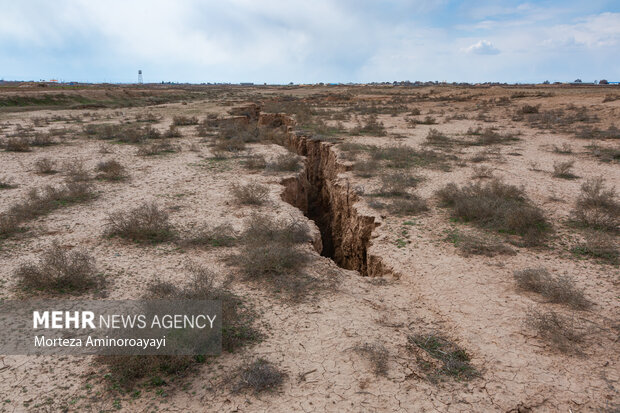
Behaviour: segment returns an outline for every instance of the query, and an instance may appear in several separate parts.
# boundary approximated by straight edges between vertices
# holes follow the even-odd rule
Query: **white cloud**
[[[470,53],[482,55],[495,55],[501,52],[490,42],[486,40],[480,40],[480,41],[466,48],[465,47],[465,52]]]

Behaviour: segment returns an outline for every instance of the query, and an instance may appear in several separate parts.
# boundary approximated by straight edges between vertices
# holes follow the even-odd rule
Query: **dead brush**
[[[181,245],[195,247],[228,247],[232,246],[236,243],[238,234],[236,232],[230,224],[221,224],[216,226],[210,226],[206,225],[200,226],[193,230],[189,236],[180,240]]]
[[[589,179],[582,184],[580,194],[571,213],[572,220],[585,227],[605,230],[613,232],[618,232],[620,224],[620,203],[617,199],[617,195],[614,187],[607,188],[605,184],[605,180],[601,177]]]
[[[139,156],[153,156],[178,152],[180,149],[178,146],[174,145],[167,141],[161,141],[151,144],[147,144],[139,148],[136,154]]]
[[[120,211],[109,214],[107,218],[105,235],[111,237],[117,236],[118,237],[142,243],[156,243],[169,241],[173,239],[175,234],[173,227],[170,223],[168,214],[156,204],[148,202],[128,211]]]
[[[472,171],[472,175],[471,175],[473,179],[489,179],[494,178],[493,171],[493,169],[487,166],[483,165],[479,166],[473,166]]]
[[[208,269],[194,264],[188,266],[188,281],[181,285],[168,281],[154,281],[149,284],[143,298],[147,300],[217,300],[221,302],[222,342],[222,350],[231,353],[240,348],[260,340],[262,336],[253,326],[256,315],[250,305],[228,290],[225,284],[215,284],[215,274]],[[99,356],[95,361],[107,367],[113,385],[128,390],[146,385],[159,386],[166,384],[196,371],[195,367],[208,359],[202,355],[191,356],[155,355],[120,355],[118,356]]]
[[[555,303],[563,304],[575,309],[583,310],[589,307],[591,303],[584,295],[583,291],[576,287],[572,278],[568,276],[563,276],[553,277],[545,268],[530,268],[514,272],[514,278],[519,288],[526,291],[530,291],[538,293],[550,302]]]
[[[430,145],[439,146],[447,146],[453,143],[451,139],[436,129],[431,128],[428,133],[426,137],[426,143]]]
[[[268,391],[274,391],[281,387],[287,375],[279,370],[270,362],[261,358],[252,363],[248,366],[241,369],[237,372],[238,382],[233,388],[233,392],[237,393],[243,391],[250,391],[256,394]]]
[[[464,256],[477,255],[481,255],[491,257],[498,255],[516,255],[516,251],[508,246],[500,240],[487,236],[472,234],[464,234],[454,230],[449,233],[446,239],[454,244]]]
[[[32,151],[29,139],[26,137],[10,137],[2,144],[3,150],[10,152],[28,152]]]
[[[96,196],[91,185],[81,182],[67,182],[60,186],[47,186],[41,189],[34,189],[29,192],[25,200],[11,206],[6,215],[12,217],[19,223],[35,219],[62,207],[91,200],[95,198]]]
[[[385,346],[379,343],[365,343],[356,345],[353,349],[359,355],[370,363],[373,373],[377,376],[387,377],[389,370],[389,353]]]
[[[97,178],[109,181],[121,181],[127,179],[128,175],[124,166],[114,159],[110,160],[101,161],[96,165],[95,170],[97,173]]]
[[[35,169],[37,173],[42,174],[53,174],[57,172],[56,167],[56,162],[48,158],[39,158],[35,163]]]
[[[264,156],[260,155],[251,155],[253,156],[249,156],[245,159],[244,164],[247,169],[255,171],[260,170],[264,170],[267,166],[267,162]]]
[[[254,214],[246,222],[246,228],[240,238],[241,247],[239,251],[228,258],[228,263],[240,269],[241,275],[250,280],[266,282],[277,292],[285,291],[292,299],[299,299],[310,292],[315,280],[301,271],[311,257],[304,251],[299,246],[310,241],[309,228],[303,220],[278,220],[267,216]]]
[[[411,351],[419,351],[419,349],[425,352],[426,356],[417,356],[418,363],[427,374],[427,379],[433,382],[440,381],[447,377],[457,380],[469,380],[481,375],[470,363],[470,356],[465,350],[441,335],[430,333],[428,334],[417,334],[408,336],[408,346]],[[432,360],[427,360],[429,355]]]
[[[57,143],[53,138],[53,137],[50,133],[46,133],[36,132],[30,140],[30,145],[33,146],[44,147],[53,145]]]
[[[421,178],[408,173],[394,172],[385,172],[380,175],[381,185],[380,190],[374,195],[385,197],[406,197],[409,195],[409,191],[415,188],[421,180]]]
[[[198,125],[199,121],[197,117],[193,116],[194,117],[190,117],[182,115],[178,115],[173,117],[173,125],[176,126],[183,126]]]
[[[90,173],[86,167],[84,161],[80,159],[81,160],[71,160],[64,162],[63,167],[64,173],[67,178],[67,180],[75,182],[87,182],[92,178]]]
[[[571,145],[567,143],[563,143],[562,146],[553,145],[553,152],[560,154],[572,154],[573,150]]]
[[[452,183],[447,185],[436,193],[442,204],[451,208],[454,216],[463,220],[472,222],[480,226],[511,234],[519,234],[526,245],[537,245],[541,243],[550,226],[542,211],[529,200],[522,189],[505,183],[498,179],[494,179],[485,184],[477,183],[466,185],[461,188]]]
[[[613,265],[620,265],[620,253],[617,241],[613,236],[598,231],[594,231],[586,235],[585,241],[574,246],[571,250],[575,255],[580,256],[596,258],[605,263]]]
[[[573,169],[575,161],[569,160],[571,161],[558,162],[554,162],[553,167],[553,171],[552,176],[557,178],[570,179],[574,179],[579,177],[572,172],[572,167]]]
[[[534,329],[540,337],[549,342],[558,350],[565,353],[578,353],[580,350],[579,346],[583,342],[586,335],[582,328],[573,317],[563,316],[554,311],[542,312],[532,308],[527,314],[525,322],[526,326]]]
[[[406,198],[401,198],[393,199],[386,207],[389,213],[396,216],[411,216],[418,215],[429,210],[428,204],[425,199],[414,193],[410,193]]]
[[[251,182],[246,184],[233,184],[230,191],[237,202],[243,205],[262,205],[269,199],[269,187],[265,185],[255,182]]]
[[[278,155],[275,159],[270,162],[268,162],[265,169],[272,172],[295,172],[301,170],[300,158],[296,155],[290,152],[288,153]]]
[[[39,291],[57,293],[77,293],[89,290],[103,288],[104,278],[97,271],[94,258],[85,251],[79,250],[68,252],[57,244],[52,244],[43,254],[38,264],[26,263],[21,265],[15,270],[14,275],[20,288],[27,291]]]

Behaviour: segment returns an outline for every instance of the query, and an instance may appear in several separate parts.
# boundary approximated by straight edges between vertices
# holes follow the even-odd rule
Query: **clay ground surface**
[[[118,183],[92,179],[96,199],[63,207],[27,223],[27,231],[0,241],[0,300],[58,296],[50,293],[24,291],[18,287],[14,272],[22,263],[34,261],[54,242],[68,251],[83,248],[95,258],[98,271],[106,276],[105,299],[139,299],[154,279],[184,284],[191,263],[206,266],[257,311],[254,325],[263,335],[262,340],[195,366],[157,386],[144,382],[130,392],[111,387],[107,369],[90,357],[42,357],[8,356],[0,358],[0,411],[95,411],[384,412],[478,412],[615,411],[620,407],[619,264],[573,253],[589,232],[571,223],[569,217],[586,179],[603,176],[608,186],[620,187],[617,137],[578,137],[583,128],[606,130],[620,121],[620,98],[620,89],[590,87],[309,87],[226,87],[152,92],[156,94],[194,94],[191,99],[102,108],[27,107],[0,111],[0,139],[5,140],[21,128],[32,127],[31,133],[67,127],[67,133],[51,146],[35,147],[29,152],[0,151],[0,178],[17,186],[0,190],[0,213],[26,197],[31,190],[64,182],[63,163],[81,161],[91,173],[99,161],[114,159],[126,167],[130,179]],[[298,300],[264,282],[247,280],[226,259],[241,247],[183,247],[174,242],[146,245],[104,236],[108,213],[129,210],[145,202],[155,202],[165,210],[180,236],[201,225],[229,224],[240,234],[254,213],[307,221],[315,240],[301,246],[312,257],[301,271],[318,282]],[[140,145],[98,140],[83,133],[87,124],[135,124],[137,115],[151,113],[158,119],[150,125],[164,133],[177,115],[228,119],[230,109],[258,104],[262,116],[281,111],[285,125],[275,124],[284,137],[283,142],[251,142],[241,151],[216,154],[217,127],[200,137],[195,126],[178,126],[182,136],[169,139],[178,151],[152,156],[137,155]],[[542,245],[526,246],[514,237],[458,220],[441,205],[435,192],[449,183],[488,182],[491,178],[474,177],[482,165],[503,182],[521,187],[533,204],[541,208],[552,227]],[[419,178],[415,193],[427,202],[428,210],[413,214],[395,215],[375,203],[390,201],[376,196],[381,170],[362,178],[353,165],[369,156],[363,151],[352,156],[342,142],[388,147],[394,145],[435,151],[444,157],[445,166],[411,166],[406,170]],[[568,275],[593,304],[587,310],[574,310],[516,287],[513,272],[542,266],[555,276]],[[439,365],[410,338],[431,333],[445,338],[465,351],[476,374],[468,378],[432,373]],[[569,351],[561,351],[525,321],[531,311],[552,311],[576,320],[585,337]],[[261,393],[234,391],[239,369],[262,357],[287,375],[280,387]],[[309,207],[302,191],[322,191],[322,217],[335,226],[336,258],[320,255],[320,226],[304,216]],[[462,253],[448,238],[454,232],[498,238],[515,253],[489,256]],[[503,144],[434,146],[426,139],[433,128],[457,142],[472,139],[467,130],[481,127],[517,137]],[[525,105],[539,106],[539,112],[561,110],[570,115],[583,106],[590,118],[542,129],[518,111]],[[268,161],[291,151],[298,153],[303,168],[295,172],[251,171],[244,164],[251,155],[262,155]],[[231,193],[232,185],[252,182],[268,186],[268,200],[260,206],[240,205]],[[378,374],[369,356],[358,348],[367,344],[384,350],[387,367]],[[58,162],[60,173],[45,175],[37,173],[34,163],[44,156]],[[572,180],[553,176],[553,164],[574,159]],[[364,125],[374,113],[383,130],[351,133],[359,125]],[[32,87],[0,92],[3,96],[47,93]],[[313,119],[303,129],[300,108],[310,112]],[[601,159],[601,148],[616,152],[616,158]],[[428,116],[434,118],[434,124],[413,123]],[[553,150],[569,144],[570,154]],[[609,235],[617,247],[617,232]],[[105,93],[94,89],[95,100]],[[123,95],[116,88],[110,95]]]

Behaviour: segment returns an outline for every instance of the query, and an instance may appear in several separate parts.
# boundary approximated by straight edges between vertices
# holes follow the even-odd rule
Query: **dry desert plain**
[[[620,89],[613,86],[263,86],[99,85],[67,87],[24,84],[0,86],[0,299],[64,298],[137,299],[146,297],[222,299],[224,307],[223,353],[216,357],[154,357],[5,356],[0,359],[0,411],[82,411],[405,412],[615,412],[620,408],[619,201],[616,188],[620,182]]]

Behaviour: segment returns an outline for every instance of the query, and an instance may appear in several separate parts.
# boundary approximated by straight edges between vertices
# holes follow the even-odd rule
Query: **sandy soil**
[[[430,127],[461,140],[468,128],[496,126],[500,132],[519,132],[519,140],[506,145],[458,147],[449,172],[419,167],[414,173],[424,178],[416,192],[429,201],[430,211],[411,217],[398,217],[369,206],[370,197],[362,196],[351,208],[380,222],[372,233],[368,254],[377,256],[388,270],[380,277],[364,277],[318,254],[310,243],[305,248],[314,256],[306,271],[329,285],[296,303],[262,285],[250,284],[235,276],[230,288],[258,309],[257,327],[266,335],[263,341],[232,354],[225,354],[162,389],[145,386],[138,397],[109,390],[105,369],[88,357],[44,357],[4,356],[0,362],[0,411],[298,411],[509,412],[542,411],[614,411],[620,407],[619,266],[577,257],[570,250],[585,234],[567,221],[585,179],[602,175],[609,184],[620,187],[618,161],[601,162],[590,151],[591,140],[575,138],[576,123],[563,131],[535,128],[526,121],[513,120],[514,112],[524,104],[541,105],[541,110],[583,105],[599,119],[591,125],[605,130],[620,116],[620,100],[602,103],[606,94],[620,93],[608,88],[417,88],[237,88],[220,98],[133,108],[84,110],[42,110],[0,113],[0,139],[37,118],[91,113],[80,124],[67,119],[34,128],[38,131],[66,126],[74,131],[62,143],[24,153],[0,151],[0,175],[19,186],[0,191],[0,211],[5,211],[35,188],[62,182],[63,174],[39,175],[33,163],[44,156],[61,163],[82,159],[90,170],[102,159],[115,159],[128,168],[130,181],[117,183],[93,181],[99,196],[92,202],[61,208],[32,222],[27,233],[0,242],[0,299],[26,297],[16,286],[13,271],[22,263],[35,259],[53,241],[69,249],[83,247],[96,258],[98,269],[108,277],[107,299],[139,298],[151,280],[185,281],[188,263],[208,265],[224,278],[236,272],[224,260],[231,248],[178,248],[174,243],[144,246],[102,236],[108,212],[127,210],[145,201],[155,201],[170,212],[171,221],[182,232],[200,224],[228,223],[241,232],[246,218],[256,211],[283,217],[303,217],[303,212],[281,199],[282,180],[296,173],[252,173],[243,166],[243,155],[222,160],[213,158],[212,139],[198,137],[194,126],[180,127],[184,137],[174,139],[181,151],[159,156],[136,156],[136,145],[105,143],[111,154],[99,153],[102,142],[86,137],[81,131],[84,123],[129,122],[139,113],[151,112],[163,118],[153,126],[164,132],[175,115],[226,116],[227,110],[251,100],[261,102],[280,95],[307,99],[316,108],[336,110],[373,101],[382,105],[392,96],[417,98],[402,105],[422,110],[420,116],[379,114],[388,135],[340,136],[347,141],[378,145],[400,144],[423,148]],[[464,184],[472,181],[473,166],[485,165],[506,182],[523,187],[533,203],[542,208],[555,229],[545,247],[514,247],[516,255],[464,256],[445,237],[450,230],[477,231],[474,226],[450,220],[450,211],[439,206],[434,192],[448,183]],[[409,335],[437,332],[465,349],[479,375],[469,380],[429,381],[420,360],[424,353],[410,345]],[[541,265],[556,275],[570,275],[594,304],[589,310],[575,312],[562,305],[549,303],[537,294],[517,290],[512,272]],[[575,315],[588,332],[578,351],[563,354],[524,322],[531,308]],[[260,394],[231,392],[236,369],[258,358],[267,359],[288,375],[280,390]],[[229,192],[232,182],[263,182],[270,188],[269,202],[260,207],[238,206]],[[386,376],[375,375],[369,361],[354,349],[364,343],[381,344],[388,352]],[[364,179],[349,171],[338,174],[337,179],[369,195],[378,185],[376,178]],[[553,162],[573,159],[575,179],[562,179],[552,176]],[[250,144],[246,153],[263,154],[269,159],[288,150],[276,144]],[[429,113],[439,123],[411,128],[404,118],[423,118]],[[335,143],[325,143],[339,158],[343,171],[349,164]],[[476,154],[489,149],[496,151],[480,164],[469,161]],[[572,154],[554,153],[553,145],[571,144]],[[507,105],[483,105],[484,101],[508,97]],[[618,140],[600,139],[598,145],[617,148]],[[345,103],[329,97],[345,93],[354,97]],[[341,121],[348,129],[356,125],[354,117]],[[478,120],[483,106],[489,121]],[[454,115],[464,115],[464,119],[448,119]]]

